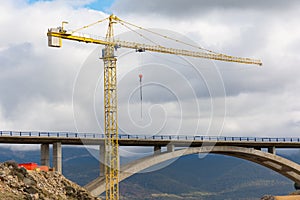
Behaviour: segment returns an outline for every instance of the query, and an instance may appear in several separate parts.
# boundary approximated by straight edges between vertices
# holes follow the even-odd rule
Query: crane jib
[[[222,61],[229,62],[233,62],[247,64],[253,64],[261,66],[263,61],[257,59],[245,58],[230,56],[224,54],[220,54],[208,53],[197,51],[192,51],[172,48],[162,47],[164,46],[141,44],[134,42],[123,41],[117,40],[110,42],[104,40],[96,39],[89,37],[78,36],[70,34],[64,33],[60,33],[58,28],[55,29],[49,29],[48,34],[48,45],[52,47],[61,47],[62,45],[61,39],[65,39],[77,41],[81,42],[97,44],[104,45],[110,45],[115,47],[115,49],[122,48],[120,47],[134,49],[139,52],[142,51],[149,51],[161,53],[178,55],[183,56],[195,57],[209,59]]]

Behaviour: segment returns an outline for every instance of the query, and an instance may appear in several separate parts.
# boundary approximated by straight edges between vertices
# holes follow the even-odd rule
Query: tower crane
[[[47,33],[48,39],[48,46],[53,47],[62,47],[62,39],[70,40],[101,45],[105,45],[102,51],[102,57],[104,64],[104,113],[105,151],[105,162],[106,200],[119,200],[119,151],[118,139],[117,90],[117,76],[116,65],[117,59],[114,54],[115,50],[122,47],[125,48],[134,49],[139,52],[147,51],[185,56],[230,62],[233,62],[245,64],[262,65],[262,60],[230,56],[185,43],[169,37],[151,31],[127,22],[112,14],[108,17],[95,23],[83,27],[74,31],[68,31],[64,29],[64,25],[68,22],[62,22],[62,26],[55,28],[50,28]],[[197,48],[197,51],[192,51],[184,49],[169,48],[158,44],[150,45],[152,44],[143,44],[130,41],[124,41],[116,39],[114,37],[113,25],[118,23],[126,27],[132,26],[136,29],[142,29],[171,40]],[[102,39],[81,34],[77,31],[87,28],[103,21],[108,21],[108,29],[105,38]]]

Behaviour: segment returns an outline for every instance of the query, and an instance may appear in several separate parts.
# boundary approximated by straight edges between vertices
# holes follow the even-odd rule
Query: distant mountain
[[[127,200],[174,200],[179,199],[196,200],[234,200],[241,199],[243,200],[258,199],[266,194],[279,195],[284,195],[294,191],[293,182],[282,176],[268,169],[253,163],[239,159],[220,155],[209,155],[202,159],[195,155],[180,157],[177,161],[166,167],[150,173],[142,173],[134,175],[121,183],[120,187],[122,199]],[[87,150],[83,148],[75,148],[65,147],[63,150],[63,173],[66,177],[80,185],[84,185],[98,176],[99,172],[99,164],[97,160],[89,154]],[[8,160],[14,160],[18,162],[39,162],[40,151],[14,151],[0,147],[0,162]],[[288,158],[300,163],[300,156],[293,155]]]
[[[147,199],[206,199],[212,200],[237,199],[258,199],[266,194],[280,195],[287,194],[294,190],[292,182],[278,174],[258,165],[250,163],[250,162],[228,157],[216,155],[210,155],[203,159],[200,159],[196,156],[188,156],[181,158],[171,165],[161,170],[146,174],[139,174],[135,175],[121,183],[121,190],[125,187],[127,191],[130,185],[138,185],[143,188],[144,191],[151,191],[151,194],[146,194],[149,196],[154,194],[161,197],[153,198],[144,198]],[[169,198],[162,196],[164,193],[177,195]],[[131,195],[129,199],[138,199]],[[130,194],[127,192],[126,196]],[[134,189],[136,187],[130,187]]]

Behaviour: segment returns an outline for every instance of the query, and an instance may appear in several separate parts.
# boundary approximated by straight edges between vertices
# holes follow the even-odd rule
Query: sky
[[[300,31],[299,20],[300,2],[295,0],[286,1],[282,0],[249,1],[239,0],[169,0],[159,1],[119,0],[85,1],[57,0],[50,1],[26,0],[8,0],[1,3],[0,14],[1,35],[0,40],[0,126],[0,130],[33,131],[72,131],[101,133],[103,128],[103,64],[99,58],[103,47],[91,44],[86,44],[70,41],[63,41],[63,48],[54,49],[47,46],[47,29],[60,26],[62,21],[68,21],[67,29],[76,29],[104,18],[113,13],[124,20],[149,29],[214,51],[237,56],[262,59],[263,67],[159,54],[148,52],[136,54],[134,50],[122,49],[118,50],[118,75],[119,121],[120,133],[133,134],[211,135],[273,137],[298,137],[300,129],[300,83],[299,79]],[[116,26],[116,37],[127,41],[149,42],[123,27]],[[101,24],[83,32],[104,36],[108,24]],[[143,74],[143,111],[140,117],[139,84],[139,73]],[[164,45],[179,48],[183,46],[151,35],[152,40]]]

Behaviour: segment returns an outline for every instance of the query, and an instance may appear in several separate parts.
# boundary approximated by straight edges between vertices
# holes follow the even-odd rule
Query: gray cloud
[[[34,45],[30,43],[15,44],[0,53],[0,58],[1,62],[0,69],[1,70],[0,89],[1,94],[6,94],[1,97],[0,101],[3,107],[3,115],[12,117],[12,114],[18,106],[29,100],[33,100],[41,98],[53,103],[68,101],[71,101],[72,84],[75,73],[62,68],[61,66],[63,65],[60,61],[47,59],[48,58],[43,59],[36,53]],[[66,96],[70,96],[67,101]]]
[[[117,0],[112,7],[111,10],[119,14],[124,14],[128,13],[140,15],[155,14],[164,15],[167,17],[174,17],[174,16],[187,18],[196,15],[201,15],[204,13],[206,14],[216,10],[234,10],[238,11],[249,10],[256,10],[269,11],[276,10],[281,11],[292,6],[299,1],[295,0],[254,0],[250,1],[244,0],[185,0],[187,1],[179,0],[154,0],[150,1],[130,0]]]

